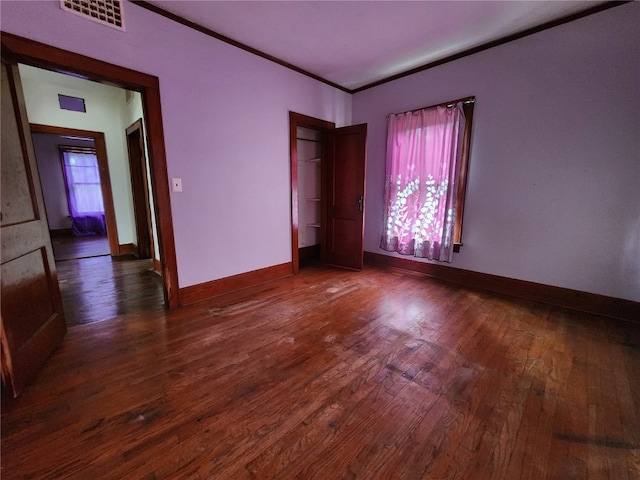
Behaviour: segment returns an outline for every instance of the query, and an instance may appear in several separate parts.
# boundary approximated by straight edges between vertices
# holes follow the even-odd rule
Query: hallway
[[[105,320],[121,315],[143,312],[156,312],[164,310],[164,303],[161,278],[153,269],[153,260],[117,259],[101,253],[101,237],[72,237],[74,238],[53,239],[59,283],[64,306],[65,318],[68,327]],[[63,261],[57,258],[69,258]]]

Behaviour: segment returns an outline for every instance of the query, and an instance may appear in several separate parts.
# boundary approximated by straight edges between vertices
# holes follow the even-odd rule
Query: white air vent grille
[[[123,2],[119,0],[60,0],[62,9],[81,16],[87,17],[94,21],[117,29],[124,30]]]

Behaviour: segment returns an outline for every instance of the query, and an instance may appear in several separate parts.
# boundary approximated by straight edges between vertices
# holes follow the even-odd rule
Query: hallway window
[[[64,175],[66,186],[69,209],[71,217],[73,233],[78,236],[89,235],[106,235],[106,228],[101,183],[96,154],[94,149],[84,149],[61,146]]]

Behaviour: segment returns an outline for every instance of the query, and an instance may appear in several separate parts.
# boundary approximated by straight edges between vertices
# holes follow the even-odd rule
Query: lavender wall
[[[288,117],[289,110],[335,122],[338,126],[351,124],[351,97],[347,94],[156,15],[130,3],[125,3],[126,32],[121,32],[62,11],[57,1],[43,2],[0,2],[1,30],[159,77],[169,177],[182,177],[183,192],[171,195],[175,234],[179,285],[183,287],[291,261],[290,192]]]
[[[171,194],[180,287],[187,286],[290,261],[288,110],[336,122],[338,126],[364,122],[369,123],[367,192],[366,251],[385,253],[377,247],[381,230],[384,157],[385,115],[469,95],[477,98],[463,247],[451,266],[640,301],[640,90],[639,43],[640,5],[634,2],[354,95],[351,123],[351,96],[180,25],[126,2],[126,33],[62,12],[57,1],[43,2],[0,2],[2,30],[160,77],[169,177],[182,177],[184,192]]]
[[[57,135],[43,134],[32,134],[39,176],[42,188],[48,223],[50,230],[71,229],[71,223],[59,147],[63,145],[67,146],[94,147],[93,140],[68,139]]]
[[[476,103],[462,248],[451,263],[454,267],[640,301],[640,31],[640,4],[633,2],[353,95],[353,122],[369,124],[365,250],[386,255],[378,246],[382,225],[386,115],[475,94]]]

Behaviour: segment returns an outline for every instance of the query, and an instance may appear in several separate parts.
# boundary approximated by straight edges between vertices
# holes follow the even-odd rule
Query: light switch
[[[172,191],[175,192],[182,192],[182,183],[181,178],[172,178]]]

